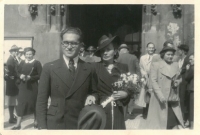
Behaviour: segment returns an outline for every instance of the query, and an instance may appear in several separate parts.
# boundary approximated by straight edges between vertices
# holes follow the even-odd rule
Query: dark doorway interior
[[[86,46],[87,47],[91,45],[96,46],[98,45],[98,41],[101,36],[105,34],[106,35],[111,36],[116,35],[120,36],[121,42],[125,42],[133,47],[135,43],[136,44],[140,47],[140,41],[135,42],[127,41],[130,39],[125,39],[126,35],[134,33],[141,33],[142,21],[142,5],[69,5],[70,17],[69,19],[70,21],[71,26],[78,27],[83,31],[84,37],[84,42]]]

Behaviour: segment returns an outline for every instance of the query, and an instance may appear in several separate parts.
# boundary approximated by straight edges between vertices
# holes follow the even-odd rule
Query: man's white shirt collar
[[[25,60],[25,63],[31,63],[35,61],[35,59],[30,60],[32,61]]]
[[[185,55],[183,58],[179,59],[178,63],[179,65],[180,70],[181,69],[183,65],[184,60],[186,57]]]
[[[151,61],[154,55],[155,54],[149,55],[147,52],[147,59]]]
[[[63,58],[68,68],[69,68],[68,63],[69,65],[69,61],[70,59],[64,55],[63,54]],[[75,69],[76,67],[77,69],[78,58],[80,57],[76,56],[78,57],[73,58],[74,62]]]

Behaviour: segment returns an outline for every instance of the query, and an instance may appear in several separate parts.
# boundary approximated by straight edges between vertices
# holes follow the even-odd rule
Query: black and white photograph
[[[194,130],[194,96],[194,65],[195,31],[195,4],[133,4],[61,4],[4,4],[4,15],[3,58],[3,75],[2,79],[3,87],[2,93],[4,98],[1,104],[3,111],[3,121],[2,125],[4,130],[162,130]]]

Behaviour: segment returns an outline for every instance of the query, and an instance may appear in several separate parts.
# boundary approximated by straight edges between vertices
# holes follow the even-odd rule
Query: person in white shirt
[[[151,66],[153,56],[157,55],[155,53],[155,49],[156,51],[154,43],[150,42],[146,45],[146,48],[147,54],[146,54],[142,56],[141,55],[139,66],[140,64],[140,69],[142,77],[142,79],[143,77],[146,81],[148,85],[149,80],[150,64]],[[143,109],[143,117],[146,118],[148,110],[148,103],[147,105],[144,101],[144,99],[140,99],[142,100],[137,100],[142,102],[137,102],[139,106],[145,107]],[[148,91],[148,87],[147,85],[147,89]]]

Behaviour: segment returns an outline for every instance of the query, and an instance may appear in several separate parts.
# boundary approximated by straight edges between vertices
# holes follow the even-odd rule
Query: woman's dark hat
[[[96,52],[94,53],[98,56],[100,56],[100,50],[106,47],[112,42],[117,43],[115,44],[119,46],[120,42],[120,38],[117,36],[115,36],[111,38],[107,37],[109,36],[104,35],[99,39],[98,43],[98,47],[96,48],[98,48]]]
[[[176,50],[174,48],[166,46],[167,47],[165,47],[161,50],[160,54],[165,52],[170,51],[176,52]]]
[[[90,45],[87,49],[87,51],[96,51],[95,47],[91,46]]]
[[[25,48],[24,49],[24,53],[26,53],[28,51],[32,51],[33,53],[37,52],[31,47],[27,47]]]
[[[13,45],[9,51],[9,52],[13,51],[17,51],[22,48],[20,47],[15,46],[17,45]]]
[[[96,105],[94,104],[89,106],[89,105],[84,107],[81,111],[79,115],[78,122],[78,129],[104,129],[106,124],[106,115],[104,109],[103,110],[102,106]]]

